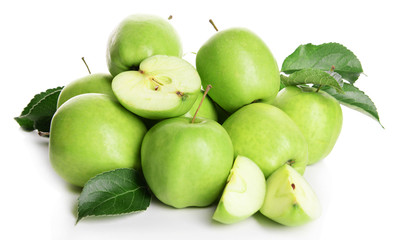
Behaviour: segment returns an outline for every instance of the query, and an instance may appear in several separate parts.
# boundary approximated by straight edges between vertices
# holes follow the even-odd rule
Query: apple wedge
[[[301,174],[298,173],[295,169],[285,163],[284,165],[271,174],[266,183],[266,196],[263,205],[260,210],[261,213],[267,217],[281,224],[289,226],[296,226],[304,224],[319,217],[321,213],[321,207],[318,199],[311,187]]]
[[[200,92],[201,82],[199,75],[193,66],[185,60],[177,57],[161,55],[157,55],[148,58],[141,62],[140,66],[138,71],[127,71],[119,74],[112,80],[112,88],[119,102],[126,108],[132,112],[142,117],[150,119],[161,119],[181,116],[190,110],[197,98]]]
[[[266,180],[260,168],[251,160],[243,156],[237,156],[232,169],[228,178],[228,182],[224,190],[221,198],[214,214],[213,219],[222,223],[229,224],[235,223],[243,220],[249,217],[258,211],[262,205],[265,197],[266,187]]]

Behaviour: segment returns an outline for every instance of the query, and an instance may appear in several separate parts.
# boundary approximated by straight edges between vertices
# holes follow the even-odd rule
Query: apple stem
[[[286,162],[289,166],[292,166],[295,162],[295,160],[291,159]]]
[[[174,17],[172,15],[169,15],[168,20],[170,20]]]
[[[86,67],[88,71],[90,75],[91,73],[91,72],[83,56],[82,58],[81,58],[86,66]]]
[[[203,102],[204,101],[207,94],[212,87],[210,84],[208,85],[207,86],[207,87],[204,93],[200,103],[194,115],[191,123],[194,123],[195,121],[195,119]]]
[[[209,21],[216,31],[219,31],[215,24],[214,23],[212,19],[209,19]]]
[[[334,72],[335,68],[335,67],[333,64],[330,70],[330,72]],[[321,90],[322,85],[319,85],[316,91],[316,93],[319,92],[320,88]]]

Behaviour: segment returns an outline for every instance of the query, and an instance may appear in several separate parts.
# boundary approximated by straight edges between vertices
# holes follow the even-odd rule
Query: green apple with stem
[[[150,129],[144,138],[141,151],[142,168],[144,176],[150,188],[156,197],[162,202],[170,206],[177,208],[182,208],[192,206],[203,207],[212,204],[219,196],[223,189],[233,163],[234,157],[233,145],[227,133],[222,126],[215,121],[194,116],[193,118],[182,117],[163,120]],[[206,94],[209,89],[207,86]]]
[[[288,165],[284,165],[274,172],[273,172],[267,180],[266,187],[266,195],[262,206],[260,212],[267,217],[281,224],[289,226],[298,226],[306,223],[319,217],[321,213],[321,205],[316,195],[311,187],[305,179],[294,169]]]
[[[285,164],[289,164],[302,174],[304,173],[308,159],[308,146],[304,136],[290,117],[281,110],[274,106],[263,103],[254,103],[243,107],[231,115],[223,124],[223,126],[230,136],[234,147],[235,156],[241,155],[249,158],[255,162],[262,170],[266,178],[274,171],[281,166]]]
[[[188,112],[183,115],[183,117],[185,117],[192,118],[195,114],[198,108],[200,103],[202,102],[201,108],[199,110],[196,116],[196,117],[201,118],[205,118],[213,120],[218,121],[218,118],[219,114],[215,105],[213,101],[207,95],[204,99],[202,103],[203,94],[202,96],[200,93],[197,99],[194,104]],[[147,127],[148,130],[161,120],[155,120],[143,118],[142,119],[144,123]]]
[[[89,93],[76,96],[67,101],[58,108],[52,119],[50,130],[49,151],[49,155],[51,163],[56,172],[65,180],[74,185],[82,187],[89,179],[100,173],[118,168],[131,168],[140,169],[140,149],[142,140],[146,132],[146,128],[139,118],[124,108],[115,100],[111,97],[104,94]]]
[[[243,220],[249,217],[258,211],[263,204],[266,190],[266,180],[260,168],[251,160],[243,156],[239,156],[235,159],[233,167],[228,178],[227,183],[215,212],[214,211],[213,219],[222,223],[229,224],[235,223]]]
[[[202,105],[197,114],[197,117],[210,119],[216,121],[218,121],[218,115],[217,110],[213,102],[209,97],[210,96],[206,96],[203,101],[202,100],[203,96],[204,92],[200,91],[203,93],[198,95],[197,99],[194,104],[191,108],[187,113],[183,115],[184,117],[193,118],[201,102],[202,101]]]
[[[182,46],[178,34],[170,23],[166,20],[157,16],[140,14],[136,14],[127,17],[118,25],[109,38],[107,53],[107,60],[109,72],[114,76],[122,72],[130,70],[136,70],[144,59],[154,55],[164,55],[180,57],[182,56]]]
[[[86,62],[82,56],[82,59],[86,66],[89,73],[89,75],[75,80],[70,83],[63,88],[59,96],[57,103],[57,109],[65,102],[71,98],[78,95],[86,93],[101,93],[106,94],[110,96],[115,99],[116,99],[112,90],[111,83],[113,78],[110,74],[100,73],[91,74],[91,72]]]
[[[233,112],[243,106],[259,100],[270,102],[275,98],[279,90],[280,83],[279,70],[276,62],[271,52],[262,39],[250,30],[243,28],[234,28],[218,32],[207,41],[199,50],[196,57],[196,67],[202,81],[203,86],[210,84],[214,87],[209,95],[213,100],[225,110],[229,112]]]
[[[200,92],[201,86],[201,80],[195,68],[189,63],[181,58],[171,56],[157,55],[148,58],[141,62],[138,71],[127,71],[119,74],[112,80],[112,88],[115,95],[121,104],[130,111],[142,117],[150,119],[162,119],[180,116],[188,112],[195,102]]]
[[[332,150],[339,136],[342,126],[343,119],[342,110],[339,103],[335,98],[323,91],[312,87],[306,87],[288,86],[280,91],[273,104],[284,111],[297,125],[307,140],[309,147],[309,159],[308,164],[312,164],[317,162],[326,157]]]
[[[71,98],[78,95],[86,93],[101,93],[106,94],[115,99],[116,99],[112,90],[111,83],[113,78],[111,75],[103,73],[98,73],[94,74],[91,74],[81,78],[75,80],[64,87],[61,92],[59,96],[57,104],[57,109],[64,103]]]

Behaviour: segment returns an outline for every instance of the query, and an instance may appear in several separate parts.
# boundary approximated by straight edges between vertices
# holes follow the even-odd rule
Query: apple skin
[[[249,217],[258,211],[263,204],[266,190],[266,180],[260,168],[251,160],[243,156],[239,156],[235,159],[233,167],[228,178],[227,183],[222,196],[216,209],[213,216],[213,219],[222,223],[229,224],[235,223],[243,220]]]
[[[276,62],[271,52],[264,42],[255,34],[249,30],[244,28],[234,28],[220,31],[210,38],[199,50],[196,57],[196,66],[202,80],[202,84],[204,88],[210,83],[213,90],[209,92],[209,96],[226,111],[233,112],[245,105],[261,99],[265,101],[272,101],[276,96],[279,90],[280,84],[279,70]]]
[[[91,178],[100,173],[118,168],[129,168],[140,169],[140,149],[142,140],[146,132],[144,124],[134,115],[125,109],[118,103],[109,96],[104,94],[89,93],[79,95],[72,98],[63,104],[56,112],[51,122],[49,146],[49,155],[52,166],[58,174],[68,182],[74,185],[82,187]]]
[[[232,114],[228,112],[222,108],[215,102],[213,102],[217,113],[218,123],[223,124],[226,119]]]
[[[288,163],[299,172],[303,174],[307,165],[308,157],[308,145],[302,133],[293,121],[281,110],[271,105],[263,103],[254,103],[241,108],[230,116],[223,124],[233,143],[235,156],[241,155],[249,158],[255,162],[262,170],[266,178],[275,170],[284,164]]]
[[[273,104],[285,112],[297,125],[302,132],[306,139],[309,147],[309,159],[308,164],[314,164],[327,156],[333,148],[339,136],[342,126],[343,119],[342,110],[338,101],[333,97],[321,90],[317,92],[315,88],[305,87],[301,88],[294,86],[288,86],[280,91]]]
[[[209,97],[210,96],[206,96],[197,114],[197,117],[209,119],[216,121],[218,121],[218,114],[215,106],[213,102]],[[194,116],[203,97],[204,91],[201,90],[201,94],[199,94],[195,102],[189,111],[185,114],[182,116],[190,118],[194,117]]]
[[[73,81],[63,88],[59,96],[57,104],[57,109],[65,102],[71,98],[78,95],[86,93],[101,93],[106,94],[110,96],[115,99],[116,99],[114,94],[112,90],[111,83],[113,78],[110,74],[100,73],[91,74]]]
[[[212,204],[219,196],[223,189],[233,163],[234,157],[233,146],[228,135],[222,126],[213,120],[196,118],[195,123],[191,123],[191,118],[180,117],[163,120],[150,129],[144,138],[141,151],[142,167],[144,176],[150,188],[154,194],[159,200],[168,205],[177,208],[182,208],[192,206],[203,207]]]
[[[136,14],[128,17],[121,22],[110,36],[108,44],[107,55],[107,61],[109,72],[114,76],[124,71],[137,69],[140,63],[145,59],[154,55],[164,55],[182,57],[182,46],[178,34],[170,23],[166,20],[157,16],[140,14]]]
[[[260,212],[267,217],[281,224],[288,226],[299,226],[307,223],[319,217],[321,213],[321,205],[316,195],[311,187],[301,175],[291,167],[289,165],[285,164],[270,175],[266,183],[266,194],[263,205],[260,209]]]

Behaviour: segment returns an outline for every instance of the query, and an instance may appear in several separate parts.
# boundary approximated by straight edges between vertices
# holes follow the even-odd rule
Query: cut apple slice
[[[218,205],[214,214],[213,219],[222,223],[229,224],[238,222],[249,217],[258,211],[262,205],[265,197],[266,187],[266,180],[260,168],[251,160],[242,156],[238,156],[235,161],[232,169],[228,178],[228,181]]]
[[[266,196],[263,205],[260,210],[261,213],[267,217],[281,224],[289,226],[296,226],[304,224],[319,217],[321,213],[321,208],[319,200],[309,184],[298,172],[289,165],[285,164],[270,175],[271,176],[267,179]]]
[[[201,82],[199,75],[193,66],[185,60],[177,57],[160,55],[156,55],[148,58],[141,62],[140,66],[138,71],[127,71],[119,74],[112,80],[112,88],[119,102],[126,108],[132,112],[142,117],[152,119],[160,119],[180,116],[188,112],[196,100],[200,92]]]

